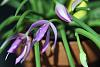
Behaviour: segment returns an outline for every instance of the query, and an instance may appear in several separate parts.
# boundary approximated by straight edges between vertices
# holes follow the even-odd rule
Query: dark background
[[[20,64],[15,65],[15,61],[16,59],[15,60],[16,56],[15,54],[10,54],[7,60],[5,62],[5,58],[7,54],[7,51],[8,47],[0,56],[0,67],[22,67],[22,64],[18,63]],[[0,23],[6,19],[7,18],[14,15],[16,10],[17,9],[15,9],[12,7],[8,5],[3,5],[5,6],[0,6]],[[7,28],[9,28],[8,26]],[[1,3],[1,0],[0,1]],[[1,40],[0,42],[1,43]],[[0,45],[1,45],[2,44],[0,44]]]
[[[16,55],[14,54],[10,54],[7,60],[5,62],[5,58],[7,54],[7,50],[5,50],[0,56],[0,67],[22,67],[22,64],[18,63],[20,64],[15,65],[14,61],[15,62]],[[0,5],[0,23],[10,16],[14,15],[16,10],[17,9],[15,9],[12,7],[8,5],[5,5],[1,7]],[[97,65],[100,65],[99,62],[95,62],[94,64],[98,66],[95,67],[100,67]],[[95,0],[88,0],[91,1],[97,1]],[[2,0],[0,0],[1,3]],[[98,1],[99,1],[100,0],[98,0]],[[8,28],[9,28],[9,27],[8,26]],[[0,45],[1,45],[1,44],[0,43]]]

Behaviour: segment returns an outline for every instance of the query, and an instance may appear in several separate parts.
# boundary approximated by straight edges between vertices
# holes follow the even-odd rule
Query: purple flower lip
[[[55,11],[58,17],[64,21],[67,22],[71,22],[72,19],[70,15],[67,10],[67,8],[66,8],[61,4],[57,2],[56,4]]]
[[[21,53],[16,59],[15,65],[16,64],[20,62],[23,62],[27,57],[30,51],[31,45],[31,41],[30,37],[24,34],[20,33],[15,37],[15,36],[11,38],[8,38],[7,42],[8,41],[9,41],[13,39],[15,39],[15,40],[7,52],[8,52],[8,53],[5,59],[5,61],[10,53],[15,53],[18,48],[20,45],[24,45],[23,51]],[[6,41],[5,45],[7,43]],[[24,41],[24,42],[23,43],[23,41]]]

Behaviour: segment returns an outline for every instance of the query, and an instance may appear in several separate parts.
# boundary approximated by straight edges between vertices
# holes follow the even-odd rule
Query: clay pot
[[[44,67],[70,67],[66,53],[64,48],[62,42],[59,41],[57,44],[57,45],[54,51],[51,51],[51,46],[48,47],[47,51],[43,54],[41,54],[41,66]],[[99,49],[98,49],[94,46],[96,45],[88,41],[82,41],[82,45],[85,52],[87,56],[87,59],[89,60],[87,60],[90,67],[98,67],[93,64],[93,63],[100,60],[100,56],[99,51],[100,53]],[[81,66],[79,58],[79,50],[77,44],[77,42],[75,41],[71,41],[70,43],[70,47],[72,55],[73,55],[74,61],[76,65],[76,67],[80,67]],[[31,52],[29,56],[29,60],[28,58],[24,63],[24,67],[35,67],[35,59],[34,61],[35,58],[33,54],[35,53],[31,50]],[[52,41],[49,43],[52,44]],[[44,43],[44,41],[41,42]]]

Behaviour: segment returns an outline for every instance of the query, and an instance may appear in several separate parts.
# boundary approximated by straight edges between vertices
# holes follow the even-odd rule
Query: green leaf
[[[83,29],[79,28],[75,29],[75,33],[76,31],[77,33],[82,35],[88,38],[94,42],[99,49],[100,49],[100,40],[97,38],[100,38],[100,36],[96,36],[89,32]]]
[[[37,7],[38,14],[39,13],[43,14],[43,1],[41,0],[37,0],[37,5],[38,9]]]
[[[9,5],[17,9],[19,7],[20,3],[18,0],[11,0],[13,1],[9,1],[8,4]]]
[[[23,0],[22,3],[21,3],[16,11],[15,16],[16,16],[23,6],[27,1],[28,0]]]
[[[5,5],[9,0],[3,0],[0,5],[1,6]]]
[[[12,16],[10,17],[9,17],[5,20],[2,22],[1,21],[0,27],[0,31],[4,30],[3,29],[3,28],[12,23],[20,18],[20,16]]]
[[[67,1],[65,0],[55,0],[58,1],[58,2],[63,4]]]
[[[86,59],[86,55],[83,51],[81,52],[80,53],[80,60],[81,64],[85,67],[89,67],[88,66]]]
[[[77,32],[75,32],[75,35],[77,39],[78,46],[80,53],[79,52],[80,57],[80,61],[81,63],[84,67],[88,67],[86,59],[87,59],[86,56],[85,52],[84,52],[80,42],[79,36]]]
[[[20,18],[17,23],[16,28],[17,29],[21,26],[24,19],[31,11],[32,10],[28,10],[24,12]]]

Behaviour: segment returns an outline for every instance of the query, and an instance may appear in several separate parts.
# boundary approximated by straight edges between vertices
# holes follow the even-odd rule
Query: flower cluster
[[[66,8],[61,4],[57,2],[56,4],[55,11],[58,17],[61,19],[66,22],[71,22],[71,18],[72,19]]]
[[[27,57],[30,51],[30,50],[35,43],[40,41],[44,36],[46,33],[46,41],[43,46],[42,53],[45,52],[49,44],[50,36],[50,27],[53,31],[55,36],[54,45],[52,46],[53,50],[56,44],[57,38],[57,30],[53,23],[49,21],[45,20],[38,20],[38,21],[32,24],[26,33],[27,34],[20,33],[7,39],[6,42],[5,41],[3,45],[7,43],[9,41],[13,39],[15,39],[15,40],[8,51],[7,50],[8,53],[6,57],[7,60],[8,55],[11,53],[15,53],[17,49],[20,45],[24,45],[23,51],[22,52],[19,57],[16,58],[16,60],[15,64],[17,64],[19,62],[23,62]],[[31,39],[28,35],[33,29],[34,28],[39,26],[41,26],[37,31],[32,41],[31,40]]]
[[[12,44],[8,51],[7,51],[8,53],[5,59],[7,59],[7,58],[10,53],[15,53],[19,46],[22,45],[24,46],[22,50],[20,55],[16,58],[16,62],[14,63],[16,64],[20,62],[22,63],[27,57],[29,54],[30,53],[30,49],[32,49],[32,48],[35,44],[36,43],[42,40],[43,37],[46,36],[46,39],[41,52],[44,53],[46,50],[49,44],[50,38],[50,34],[51,30],[53,31],[54,35],[54,46],[53,44],[52,49],[54,49],[56,45],[57,37],[57,30],[54,24],[51,22],[47,20],[39,20],[35,22],[29,27],[29,28],[25,34],[21,33],[20,33],[16,35],[12,36],[6,40],[3,44],[3,46],[9,42],[10,41],[14,39],[15,40]],[[56,15],[62,20],[66,22],[70,22],[68,23],[72,22],[72,17],[67,10],[65,6],[64,8],[64,5],[60,4],[61,3],[56,2],[55,11]],[[81,0],[75,0],[72,5],[72,12],[79,3],[80,5]],[[39,26],[39,28],[36,32],[34,37],[32,38],[30,35],[29,37],[30,32],[32,32],[34,28],[38,28]],[[83,65],[86,64],[86,59],[85,54],[80,54],[80,58],[82,58],[83,55],[84,57],[81,61]]]
[[[35,22],[30,26],[30,27],[26,33],[27,34],[20,33],[7,39],[5,43],[3,44],[5,44],[9,41],[13,39],[15,39],[15,40],[8,51],[7,50],[8,53],[6,57],[7,60],[8,55],[11,53],[15,53],[18,48],[20,45],[24,45],[24,47],[21,53],[16,59],[15,65],[16,64],[20,62],[23,62],[27,57],[30,51],[30,50],[35,43],[40,41],[45,35],[46,33],[46,40],[43,46],[42,53],[45,52],[49,44],[50,36],[50,28],[53,30],[55,38],[54,41],[54,45],[52,47],[53,50],[56,44],[57,38],[57,30],[53,23],[47,20],[39,20]],[[61,4],[57,2],[56,4],[55,11],[58,17],[63,20],[67,22],[71,22],[72,19],[66,8]],[[31,40],[31,39],[28,35],[33,29],[34,28],[38,27],[39,26],[40,27],[37,31],[34,37],[35,38],[31,38],[34,40]]]

